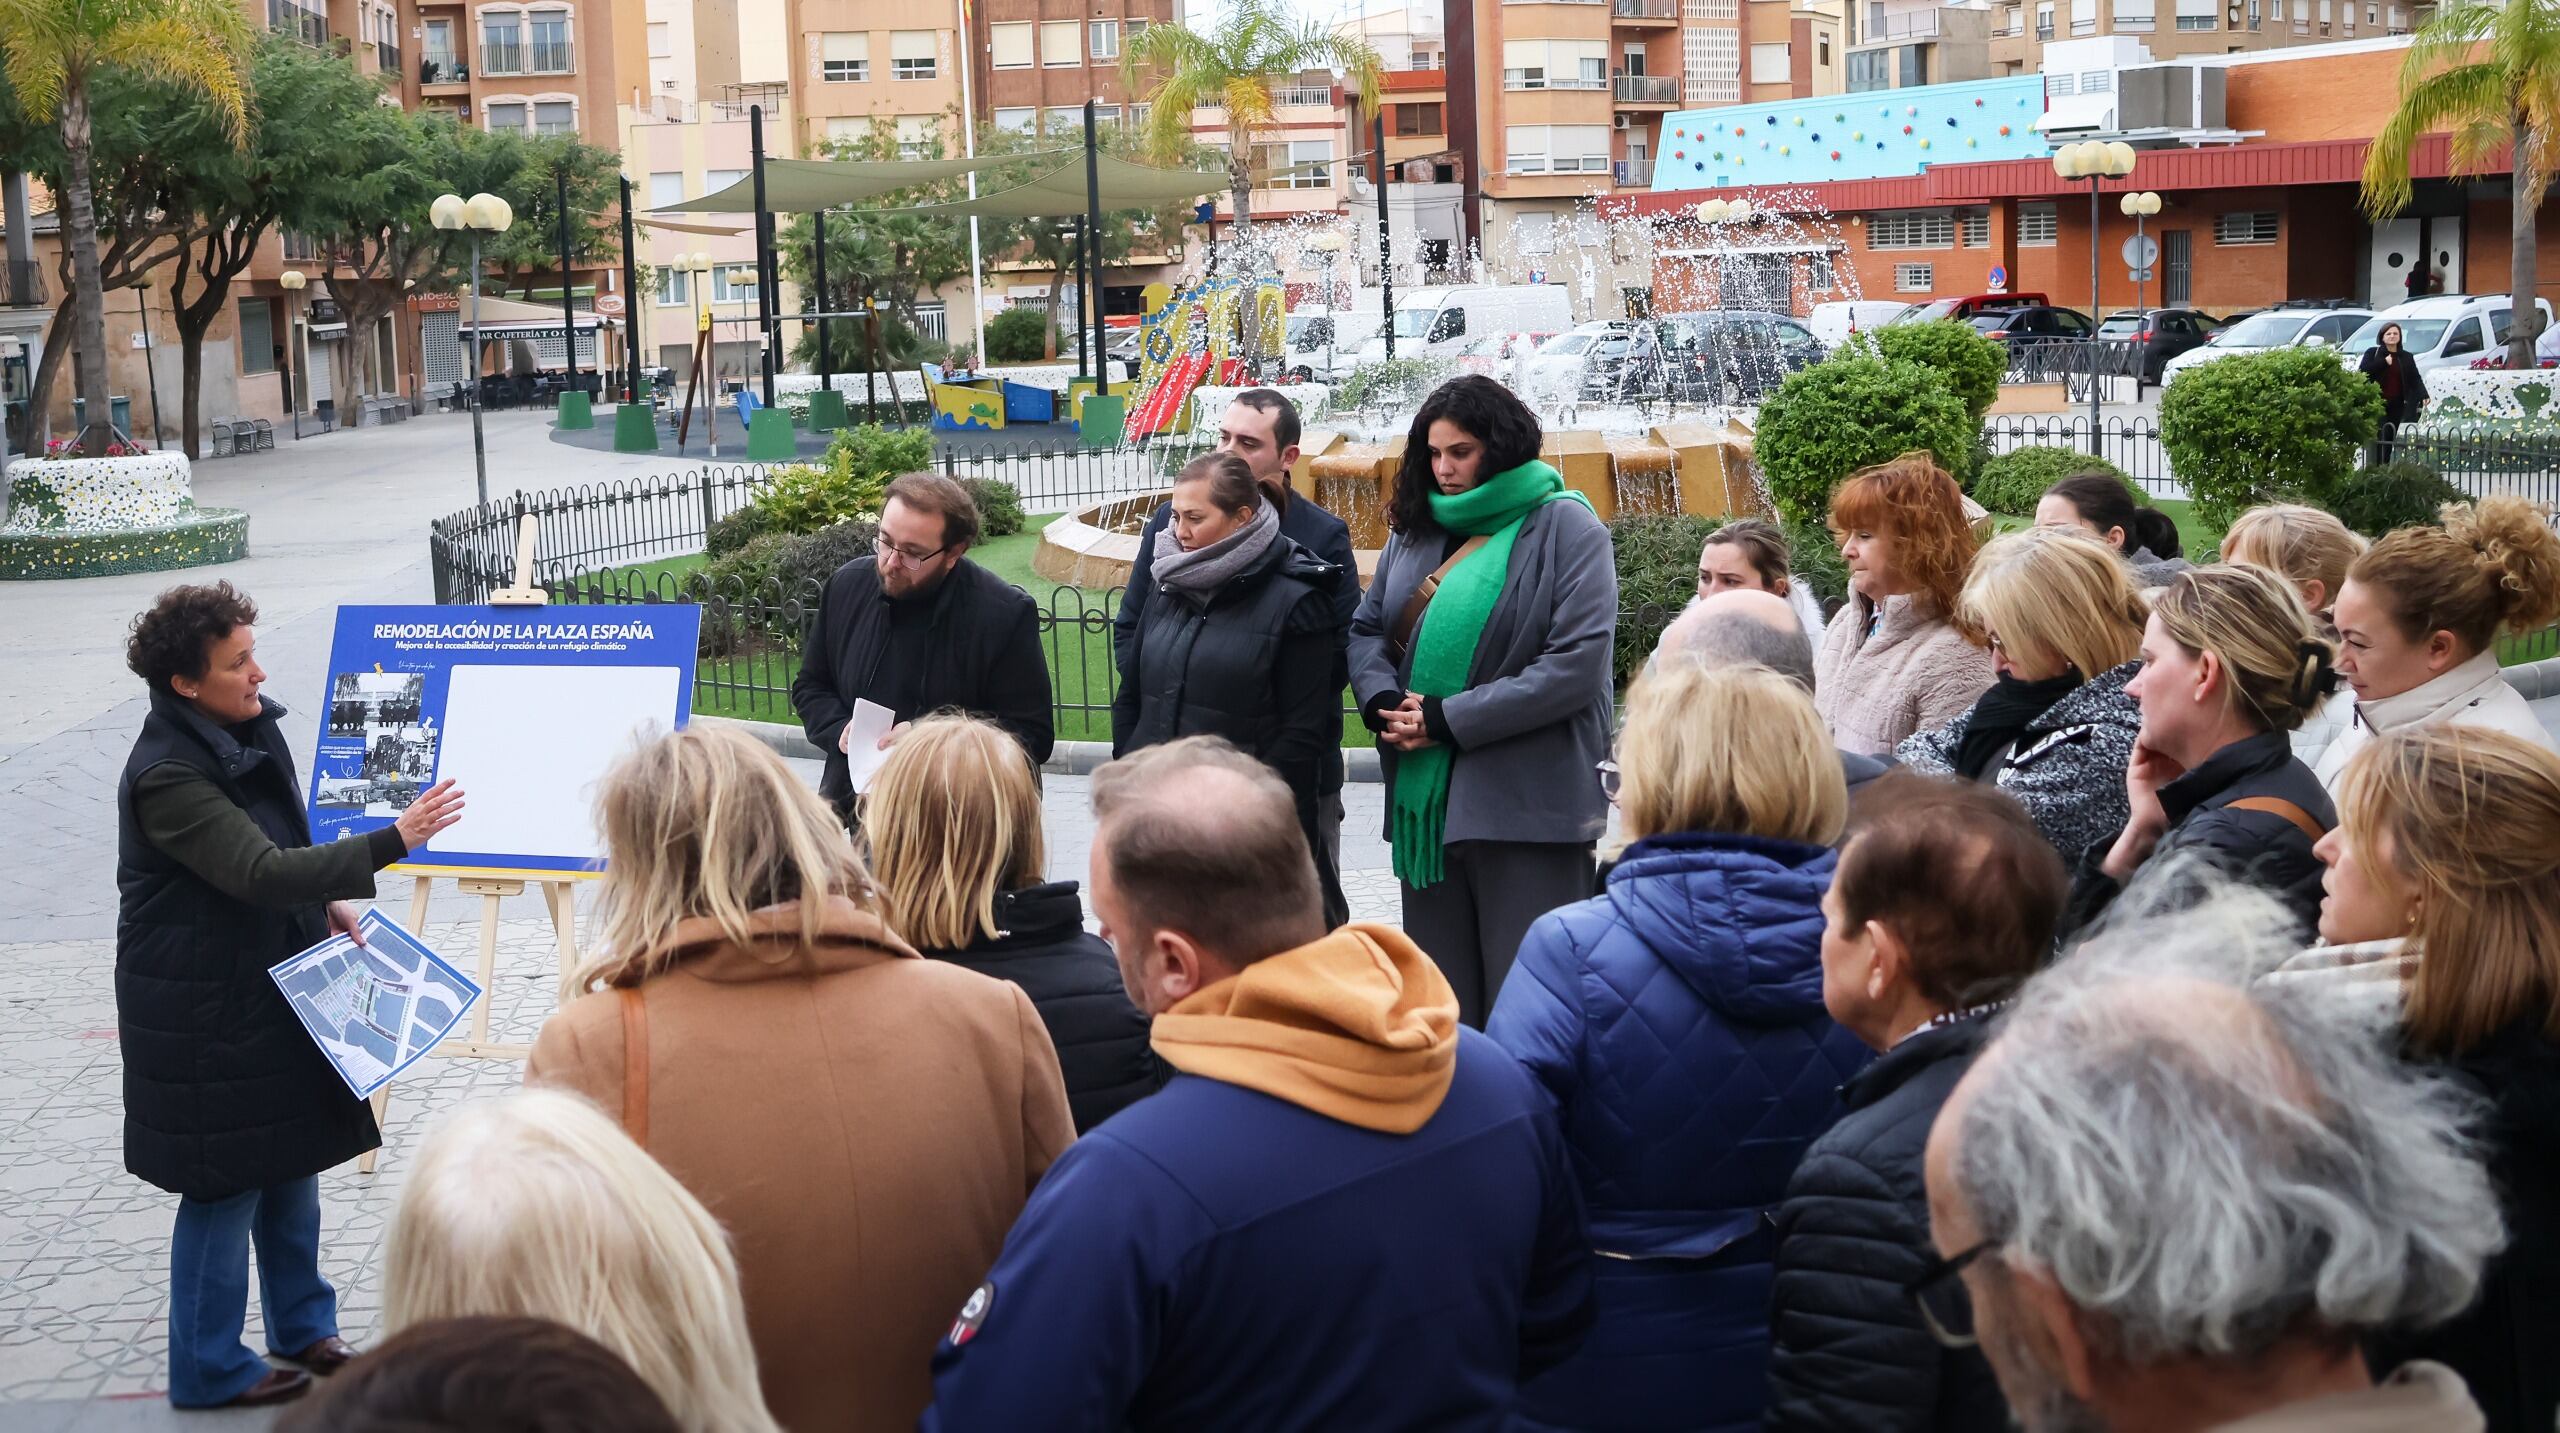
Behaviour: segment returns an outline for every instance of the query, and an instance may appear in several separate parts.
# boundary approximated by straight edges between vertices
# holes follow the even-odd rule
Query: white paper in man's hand
[[[851,789],[858,794],[865,792],[869,782],[889,754],[880,742],[896,724],[893,709],[857,697],[853,714],[840,735],[840,748],[846,756]]]

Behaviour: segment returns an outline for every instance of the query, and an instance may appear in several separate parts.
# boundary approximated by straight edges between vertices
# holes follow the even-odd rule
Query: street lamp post
[[[466,200],[449,193],[434,200],[429,214],[436,229],[470,231],[471,257],[469,280],[472,301],[469,322],[472,333],[472,353],[470,385],[476,479],[479,501],[485,507],[489,500],[485,461],[485,441],[479,391],[483,336],[480,319],[481,235],[506,231],[512,224],[512,206],[502,198],[483,192]],[[565,341],[574,344],[574,329]]]
[[[301,390],[307,388],[307,375],[303,373],[308,354],[297,354],[299,296],[308,283],[307,277],[298,270],[286,269],[279,274],[277,282],[291,297],[288,316],[288,343],[283,347],[287,356],[285,371],[285,395],[290,414],[295,441],[299,442],[299,414],[301,403]]]
[[[2141,254],[2141,241],[2145,238],[2144,219],[2160,212],[2163,202],[2159,194],[2147,191],[2125,193],[2120,200],[2120,212],[2135,220],[2136,254]],[[2145,315],[2143,329],[2147,336],[2149,329],[2145,291],[2150,264],[2146,261],[2132,266],[2136,289],[2136,312]],[[2136,399],[2140,400],[2142,385],[2141,366],[2137,364]],[[2144,339],[2146,353],[2150,339]]]
[[[2131,145],[2121,141],[2088,141],[2063,145],[2055,154],[2053,162],[2057,174],[2066,180],[2084,178],[2089,181],[2091,223],[2090,227],[2091,321],[2094,326],[2100,318],[2099,290],[2100,276],[2100,189],[2103,179],[2128,177],[2135,169],[2136,157]],[[2092,454],[2103,456],[2103,442],[2100,426],[2100,400],[2097,341],[2093,327],[2088,350],[2090,438]]]
[[[160,447],[157,418],[158,403],[148,298],[152,280],[146,276],[136,280],[141,321],[141,332],[146,359],[146,372],[151,410],[151,446],[156,452]]]

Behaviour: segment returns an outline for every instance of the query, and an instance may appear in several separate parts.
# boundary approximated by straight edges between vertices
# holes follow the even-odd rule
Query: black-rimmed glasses
[[[1930,1333],[1943,1346],[1951,1349],[1973,1347],[1977,1342],[1969,1296],[1960,1276],[1966,1267],[2000,1247],[1998,1240],[1984,1240],[1949,1259],[1933,1255],[1921,1272],[1904,1284],[1904,1293],[1919,1312]]]
[[[909,565],[922,565],[950,550],[951,544],[929,550],[913,549],[893,543],[884,537],[875,537],[875,550],[878,556],[884,559],[894,557]]]

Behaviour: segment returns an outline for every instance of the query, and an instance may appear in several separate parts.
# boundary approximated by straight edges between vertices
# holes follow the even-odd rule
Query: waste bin
[[[131,414],[131,399],[127,396],[110,395],[110,422],[118,434],[130,435],[132,431]],[[73,401],[75,434],[85,429],[88,421],[83,398],[74,397]]]

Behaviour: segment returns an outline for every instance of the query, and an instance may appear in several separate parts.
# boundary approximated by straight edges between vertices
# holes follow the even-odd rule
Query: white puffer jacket
[[[2290,735],[2294,757],[2318,773],[2325,752],[2353,723],[2356,702],[2354,692],[2342,684],[2317,705],[2299,728]]]
[[[2508,732],[2548,748],[2560,749],[2538,720],[2525,697],[2503,679],[2494,651],[2484,651],[2470,660],[2398,695],[2356,703],[2351,721],[2323,751],[2315,770],[2324,787],[2334,794],[2347,761],[2379,732],[2429,724],[2450,723]]]

